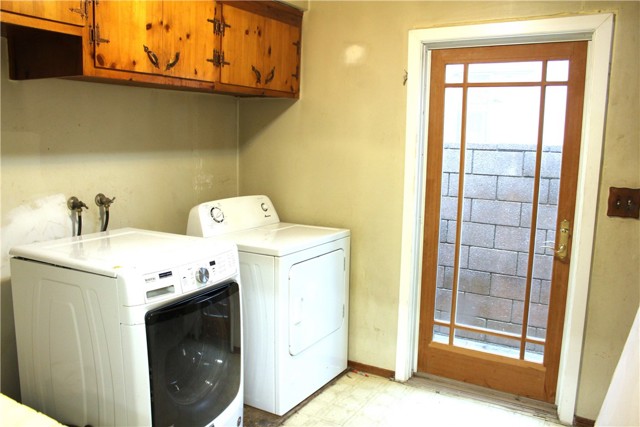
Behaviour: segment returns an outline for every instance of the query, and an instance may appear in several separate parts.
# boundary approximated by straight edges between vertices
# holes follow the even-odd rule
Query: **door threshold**
[[[542,418],[556,423],[560,423],[557,413],[557,405],[529,398],[495,390],[471,384],[423,373],[416,372],[406,383],[408,385],[450,395],[473,399],[491,405],[499,406],[513,411]]]

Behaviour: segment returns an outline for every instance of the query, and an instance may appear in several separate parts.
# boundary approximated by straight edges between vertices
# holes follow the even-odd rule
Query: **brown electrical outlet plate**
[[[635,218],[640,218],[640,189],[622,188],[610,187],[609,192],[607,215],[610,217],[614,216],[618,217]]]

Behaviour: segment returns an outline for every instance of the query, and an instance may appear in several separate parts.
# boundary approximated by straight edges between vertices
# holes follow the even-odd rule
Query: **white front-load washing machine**
[[[277,212],[267,196],[247,196],[219,200],[200,204],[190,211],[187,233],[194,236],[213,237],[217,240],[228,240],[238,245],[243,292],[245,392],[245,404],[279,415],[283,415],[341,373],[347,368],[349,293],[350,230],[280,222]]]
[[[239,265],[236,245],[228,242],[128,228],[15,247],[11,250],[11,275],[22,402],[67,425],[88,426],[237,426],[242,425],[243,403],[242,333]]]

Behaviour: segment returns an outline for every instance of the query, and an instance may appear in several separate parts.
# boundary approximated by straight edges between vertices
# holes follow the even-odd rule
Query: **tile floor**
[[[339,427],[391,427],[436,426],[551,427],[561,426],[555,415],[547,410],[523,408],[516,404],[471,397],[466,393],[443,387],[421,378],[415,378],[404,384],[370,374],[349,372],[336,380],[304,405],[297,407],[280,424],[286,427]]]

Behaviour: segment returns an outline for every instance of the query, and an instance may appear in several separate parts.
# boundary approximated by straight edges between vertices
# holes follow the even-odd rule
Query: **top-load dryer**
[[[281,416],[304,400],[347,368],[348,313],[350,246],[350,230],[280,222],[277,212],[268,196],[246,196],[207,202],[191,208],[186,234],[232,241],[238,246],[243,295],[245,391],[244,400],[246,404]]]

